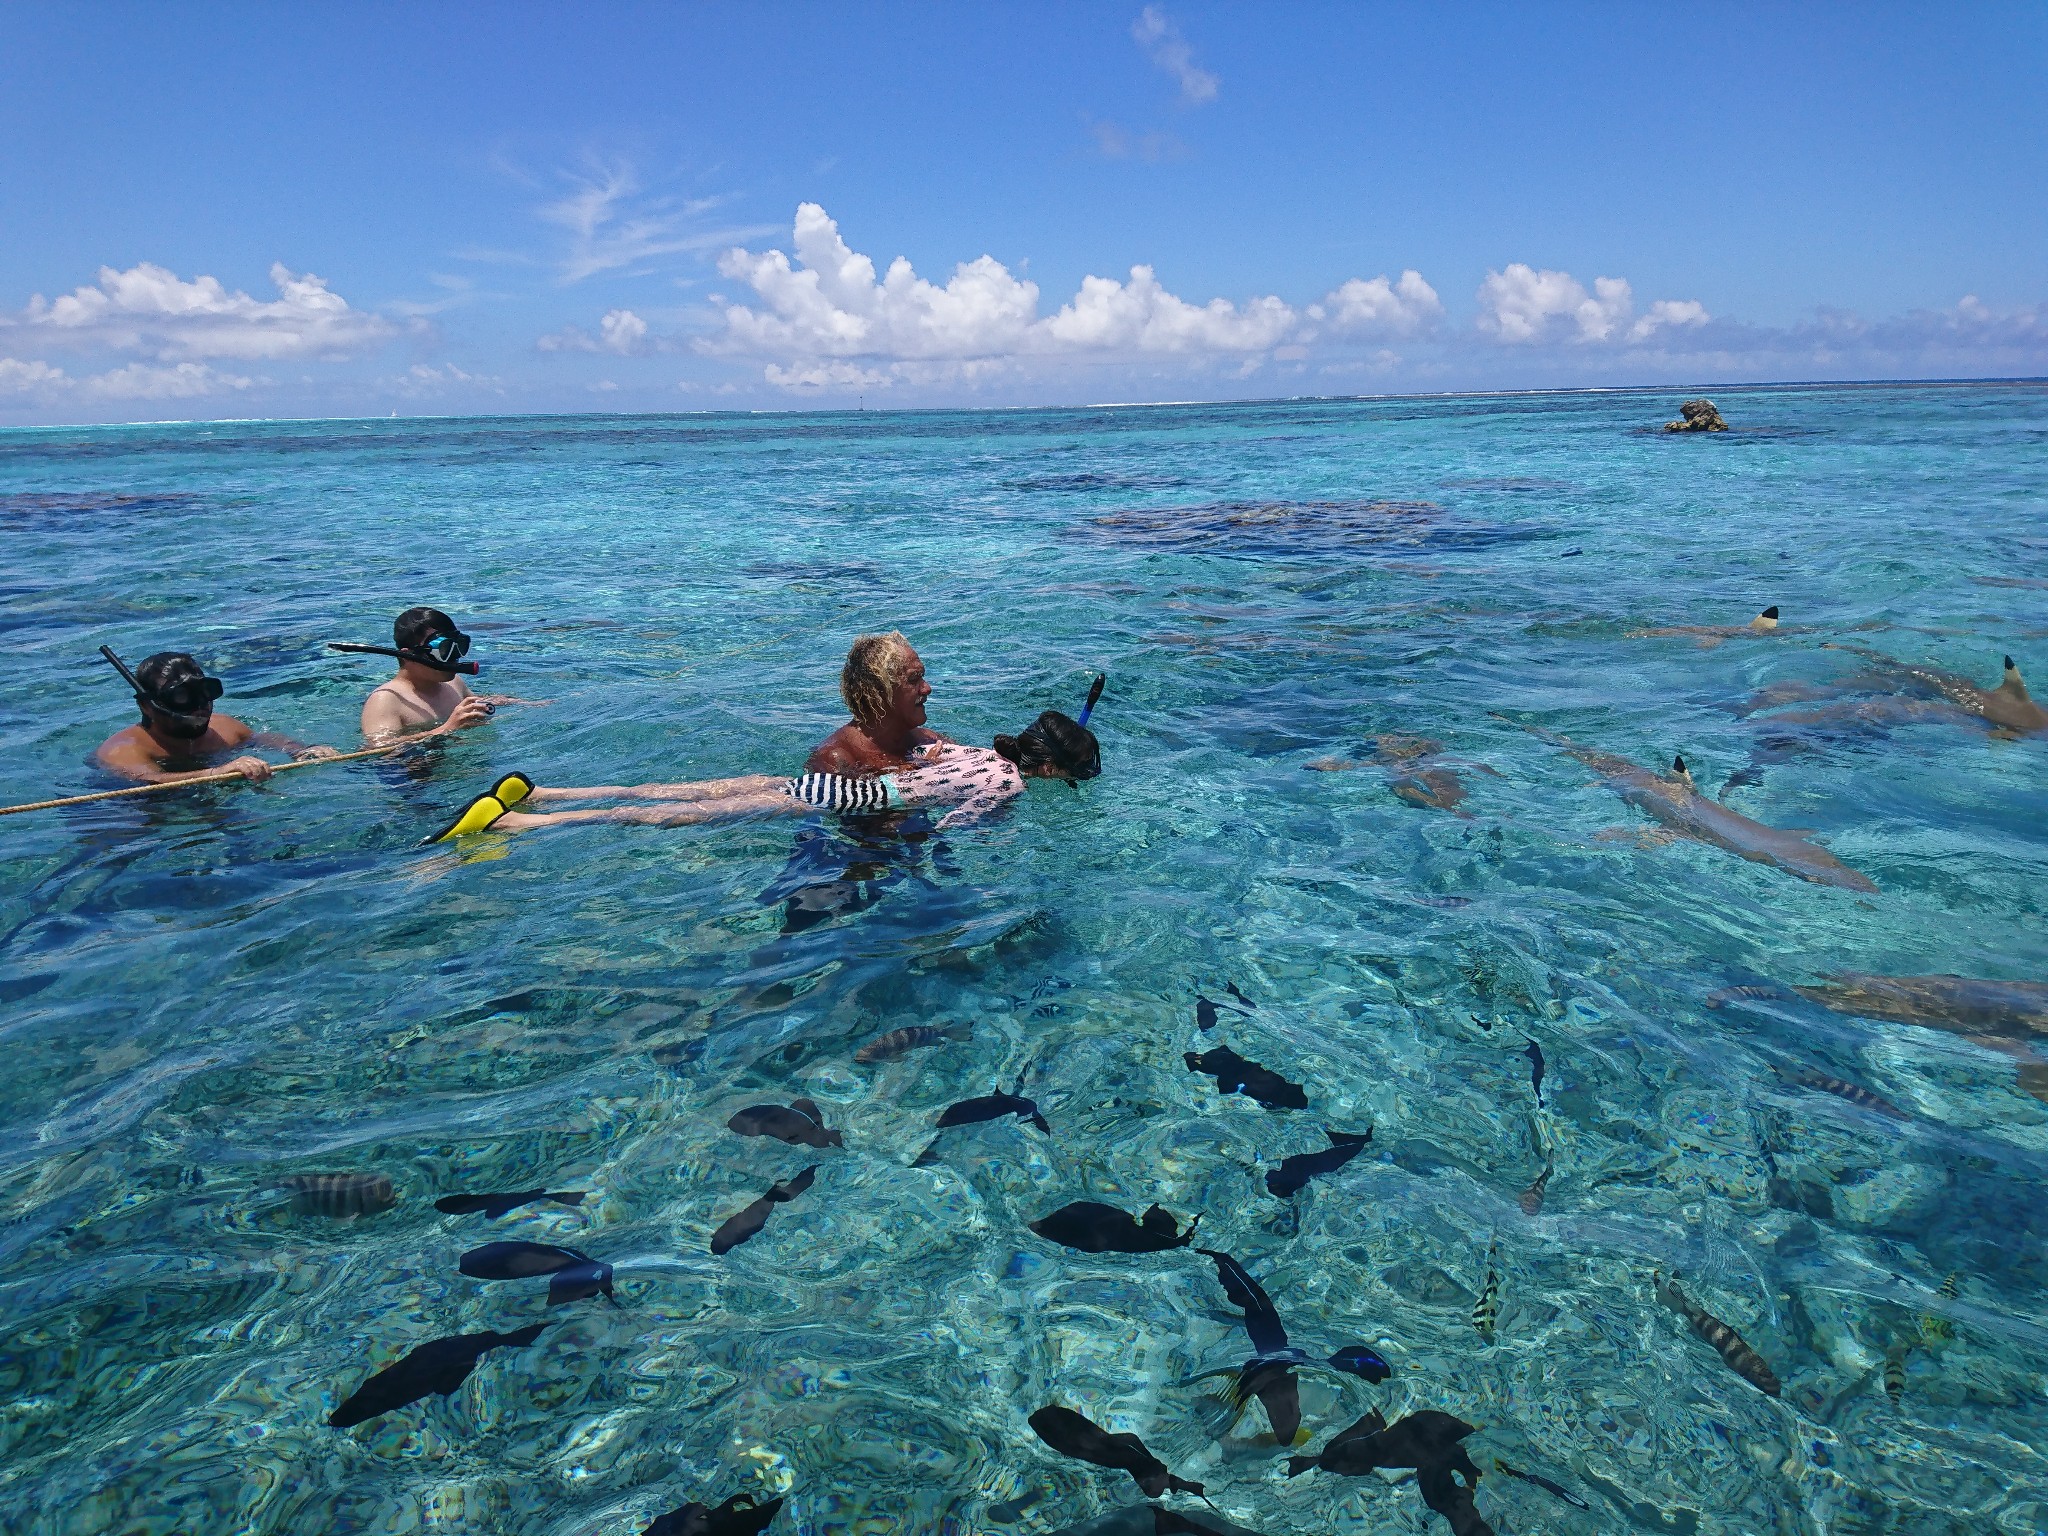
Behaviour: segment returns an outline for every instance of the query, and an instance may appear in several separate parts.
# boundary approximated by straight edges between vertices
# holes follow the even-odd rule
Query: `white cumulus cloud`
[[[169,365],[133,363],[81,380],[82,391],[93,397],[116,400],[149,400],[198,398],[226,391],[247,390],[258,382],[250,377],[223,373],[205,364],[190,361]]]
[[[39,295],[10,323],[48,343],[144,352],[166,362],[204,358],[269,359],[346,356],[385,341],[397,329],[385,318],[355,309],[314,274],[294,274],[280,262],[269,270],[280,297],[264,302],[204,274],[188,282],[162,267],[146,262],[124,271],[102,266],[96,285],[83,286],[52,301]]]
[[[761,307],[730,303],[724,307],[725,333],[704,343],[706,350],[771,356],[960,359],[1014,353],[1030,347],[1039,291],[988,255],[958,265],[944,288],[917,276],[907,260],[898,256],[879,281],[871,258],[849,249],[823,207],[807,202],[798,208],[793,233],[794,262],[779,249],[757,254],[735,247],[719,259],[719,272],[753,288]]]
[[[596,336],[575,325],[541,337],[536,344],[541,351],[575,351],[608,353],[623,356],[637,356],[667,349],[669,344],[664,339],[651,337],[647,321],[629,309],[612,309],[602,316]]]
[[[1308,316],[1338,334],[1361,336],[1411,336],[1438,326],[1444,318],[1444,308],[1435,289],[1413,268],[1404,270],[1397,283],[1382,275],[1369,280],[1352,278],[1331,292],[1318,304],[1308,307]]]
[[[1648,312],[1635,320],[1628,333],[1631,342],[1646,341],[1661,332],[1706,326],[1711,317],[1703,304],[1695,300],[1659,300],[1652,303]]]
[[[0,393],[47,396],[72,393],[100,400],[150,400],[194,398],[252,388],[260,381],[246,376],[221,372],[206,364],[191,362],[163,365],[135,362],[103,372],[74,378],[61,368],[39,360],[0,358]]]
[[[1133,266],[1127,283],[1095,276],[1085,277],[1075,298],[1045,324],[1046,335],[1066,348],[1146,353],[1236,352],[1262,351],[1281,342],[1296,326],[1296,313],[1280,299],[1270,296],[1252,299],[1241,309],[1220,298],[1197,307],[1163,289],[1150,265]]]
[[[40,393],[67,386],[72,382],[62,369],[40,360],[26,360],[0,356],[0,392],[21,394]]]
[[[751,288],[755,302],[716,304],[723,329],[696,344],[705,354],[755,356],[769,363],[768,379],[785,387],[872,386],[900,378],[930,379],[985,374],[995,365],[1032,359],[1255,353],[1282,343],[1298,326],[1296,311],[1276,297],[1256,297],[1240,307],[1222,299],[1194,305],[1164,289],[1151,266],[1134,266],[1126,281],[1089,275],[1071,301],[1049,317],[1039,316],[1039,287],[988,255],[958,264],[944,286],[918,276],[908,261],[898,256],[878,278],[872,259],[851,249],[821,205],[806,202],[796,213],[791,253],[732,248],[718,262],[721,273]],[[827,360],[846,361],[848,368],[824,368]]]
[[[1176,80],[1182,100],[1191,105],[1205,104],[1216,99],[1220,85],[1219,77],[1195,64],[1192,48],[1175,24],[1158,4],[1148,4],[1131,26],[1131,35],[1155,65]]]
[[[1591,294],[1569,273],[1546,269],[1538,270],[1522,263],[1511,263],[1502,270],[1488,272],[1478,291],[1479,308],[1476,323],[1480,330],[1506,343],[1533,343],[1563,338],[1583,343],[1646,339],[1660,330],[1704,325],[1710,317],[1699,302],[1660,300],[1630,329],[1634,309],[1631,285],[1622,278],[1595,277]]]

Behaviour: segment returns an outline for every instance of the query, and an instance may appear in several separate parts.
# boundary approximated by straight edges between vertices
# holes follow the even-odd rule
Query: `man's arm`
[[[138,783],[169,783],[234,773],[251,782],[262,782],[271,776],[272,766],[254,755],[241,756],[211,768],[183,771],[166,770],[131,733],[124,731],[104,743],[94,757],[103,769]],[[228,745],[239,745],[248,735],[245,727],[240,738],[229,740]]]

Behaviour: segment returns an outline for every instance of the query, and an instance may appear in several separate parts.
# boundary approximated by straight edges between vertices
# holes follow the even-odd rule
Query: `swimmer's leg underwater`
[[[613,799],[633,798],[666,800],[711,801],[773,792],[788,782],[787,776],[747,775],[732,778],[693,782],[651,783],[628,786],[535,786],[528,797],[533,801],[606,798]]]
[[[608,822],[660,826],[674,826],[735,819],[762,814],[803,815],[817,809],[784,793],[735,793],[720,798],[649,805],[599,807],[544,813],[507,811],[491,822],[491,830],[513,831],[589,822]]]

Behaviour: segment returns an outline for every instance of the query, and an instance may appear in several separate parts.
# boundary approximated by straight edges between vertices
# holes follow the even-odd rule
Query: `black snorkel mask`
[[[102,645],[99,652],[120,674],[133,690],[137,704],[145,711],[145,725],[173,739],[194,740],[204,736],[209,728],[213,703],[223,695],[224,688],[220,680],[203,674],[186,678],[160,691],[147,690],[133,673],[109,647]]]
[[[383,655],[418,664],[451,676],[460,673],[474,676],[480,673],[479,663],[462,660],[471,646],[471,638],[457,630],[435,635],[417,647],[393,647],[337,642],[328,643],[328,649],[344,652]]]

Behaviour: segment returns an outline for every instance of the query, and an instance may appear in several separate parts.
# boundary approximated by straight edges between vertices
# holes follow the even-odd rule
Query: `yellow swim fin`
[[[491,790],[475,798],[444,828],[422,840],[421,847],[488,830],[511,808],[525,799],[535,786],[523,773],[513,772],[502,777]]]

